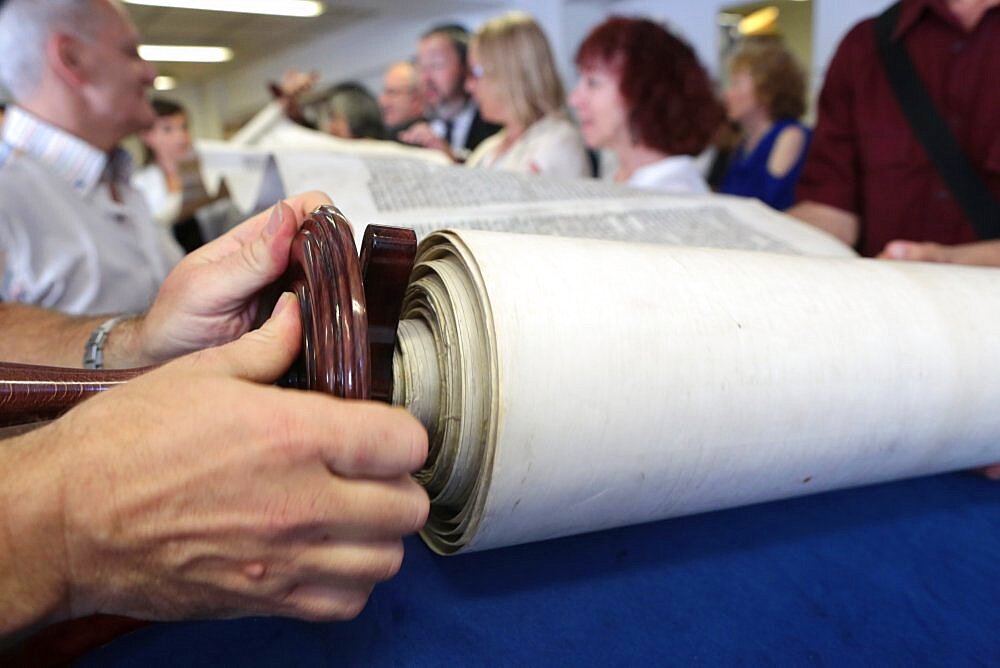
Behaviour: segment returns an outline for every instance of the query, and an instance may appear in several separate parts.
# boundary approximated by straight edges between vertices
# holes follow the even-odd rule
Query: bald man
[[[399,133],[404,131],[417,122],[424,120],[422,95],[418,73],[414,65],[407,61],[400,61],[391,65],[385,72],[382,91],[378,98],[383,120],[388,132],[388,139],[397,140]]]

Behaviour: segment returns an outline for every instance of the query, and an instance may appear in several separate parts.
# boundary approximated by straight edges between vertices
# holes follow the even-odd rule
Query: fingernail
[[[290,292],[283,292],[276,303],[271,315],[271,318],[276,318],[285,310],[294,298],[294,295]]]
[[[283,200],[276,203],[273,208],[266,226],[266,233],[270,236],[274,236],[281,226],[283,218]]]

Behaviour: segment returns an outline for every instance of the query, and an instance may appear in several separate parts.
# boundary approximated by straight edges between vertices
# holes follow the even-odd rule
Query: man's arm
[[[85,402],[51,424],[0,445],[0,638],[52,621],[101,612],[151,619],[279,615],[318,620],[351,618],[361,610],[374,584],[394,575],[403,559],[400,537],[422,527],[429,509],[426,493],[407,475],[422,465],[426,455],[426,433],[406,411],[378,404],[342,401],[322,394],[267,387],[297,356],[301,334],[295,297],[285,294],[271,319],[262,327],[225,346],[187,356]]]
[[[431,128],[429,123],[425,122],[418,122],[399,134],[398,139],[401,142],[439,151],[443,153],[454,162],[461,162],[452,150],[450,145],[442,138],[436,135]]]
[[[0,303],[0,361],[72,367],[81,367],[85,347],[91,332],[108,317],[75,317],[37,307],[13,303]]]
[[[930,242],[919,242],[903,240],[893,240],[881,251],[878,257],[884,259],[949,263],[971,265],[1000,267],[1000,240],[993,240],[954,245],[947,245]],[[789,209],[787,213],[827,232],[852,246],[857,242],[859,220],[854,214],[826,205],[806,200]]]
[[[124,368],[159,363],[187,353],[231,341],[250,329],[257,316],[257,293],[278,278],[287,266],[291,241],[307,215],[319,205],[331,203],[325,194],[314,192],[293,197],[259,214],[184,258],[166,279],[148,313],[122,322],[112,329],[105,344],[104,359],[106,368]],[[85,345],[94,329],[111,316],[75,317],[20,304],[0,304],[0,361],[79,367],[82,363]]]
[[[62,533],[62,511],[59,487],[61,474],[51,456],[51,451],[38,442],[38,431],[0,442],[0,647],[4,646],[4,637],[16,631],[27,632],[54,620],[67,594],[62,573],[65,566],[60,545]]]
[[[857,244],[859,232],[859,218],[854,214],[836,207],[811,201],[803,201],[788,209],[786,213],[818,228],[832,235],[852,247]]]
[[[884,259],[935,262],[1000,267],[1000,240],[993,240],[954,245],[946,245],[930,242],[918,242],[902,240],[894,240],[887,244],[878,257]]]
[[[788,213],[831,234],[853,248],[859,240],[860,228],[859,212],[861,181],[859,154],[860,139],[854,118],[854,106],[857,62],[857,44],[868,34],[855,26],[840,43],[827,70],[817,105],[817,121],[796,190],[796,205],[788,209]]]

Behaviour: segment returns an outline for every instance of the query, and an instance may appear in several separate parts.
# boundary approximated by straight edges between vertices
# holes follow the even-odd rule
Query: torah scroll
[[[851,486],[1000,462],[1000,355],[988,344],[1000,329],[1000,276],[996,270],[868,260],[818,258],[469,231],[444,231],[429,236],[422,242],[404,306],[394,364],[395,403],[405,405],[429,428],[432,455],[418,477],[432,495],[431,517],[422,535],[441,554],[484,549]]]

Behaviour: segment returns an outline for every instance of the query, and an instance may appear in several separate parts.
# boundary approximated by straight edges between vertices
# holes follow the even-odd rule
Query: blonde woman
[[[539,25],[526,13],[512,12],[490,20],[478,30],[470,45],[467,90],[474,98],[484,119],[502,126],[500,131],[482,142],[467,160],[468,166],[560,177],[587,177],[591,175],[590,164],[581,135],[568,117],[565,106],[565,91],[557,73],[549,43]]]

